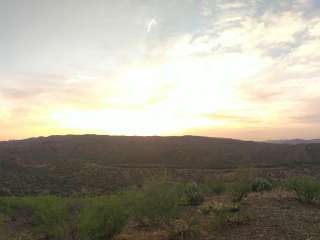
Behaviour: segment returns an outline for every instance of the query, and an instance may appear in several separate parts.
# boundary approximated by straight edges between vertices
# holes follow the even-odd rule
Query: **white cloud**
[[[320,18],[316,18],[313,22],[314,22],[314,25],[310,27],[309,32],[309,34],[313,37],[320,37]]]
[[[214,27],[218,26],[220,30],[217,34],[215,41],[218,46],[227,47],[237,46],[247,50],[254,48],[269,47],[273,45],[294,43],[296,40],[296,34],[303,32],[308,25],[308,21],[303,19],[300,13],[286,12],[281,14],[269,13],[264,14],[261,18],[247,17],[242,17],[240,16],[222,21],[219,21]],[[228,27],[230,21],[234,22],[234,25]]]
[[[38,64],[47,61],[48,67],[52,68],[51,62],[61,63],[55,59],[65,60],[64,47],[70,52],[71,59],[60,64],[69,69],[65,77],[55,77],[41,76],[30,80],[24,75],[22,80],[0,79],[3,92],[1,101],[9,106],[0,105],[0,119],[9,119],[11,112],[22,117],[12,109],[20,109],[25,103],[42,109],[45,115],[47,106],[53,111],[75,111],[70,116],[70,125],[83,116],[88,116],[84,126],[92,124],[90,113],[96,111],[96,118],[103,117],[98,128],[102,128],[112,112],[118,116],[113,119],[114,126],[122,129],[117,120],[133,118],[140,123],[138,130],[129,122],[126,126],[133,127],[132,131],[138,134],[145,128],[143,119],[151,120],[154,116],[167,123],[165,127],[182,125],[186,128],[200,124],[214,124],[208,116],[219,118],[226,128],[236,126],[238,119],[243,125],[247,115],[251,116],[244,126],[259,127],[288,125],[293,124],[292,113],[302,113],[307,116],[319,116],[318,103],[320,96],[320,20],[317,14],[308,14],[309,0],[272,1],[248,0],[233,1],[223,0],[201,0],[169,5],[159,2],[136,8],[131,14],[131,7],[127,6],[126,14],[119,14],[123,8],[122,4],[115,8],[110,18],[115,21],[106,21],[105,11],[101,11],[99,18],[89,24],[95,28],[78,29],[72,37],[59,39],[63,44],[50,41],[46,44],[48,51],[44,51],[35,44],[36,54],[25,54],[22,62],[34,62],[37,69],[43,69]],[[68,29],[84,25],[81,17],[76,24],[71,24]],[[85,52],[81,51],[82,46],[96,46]],[[61,49],[62,55],[55,55],[53,49]],[[110,29],[107,34],[101,36],[102,29]],[[34,115],[41,117],[41,111],[37,109]],[[154,124],[150,124],[148,132],[156,128]],[[306,123],[309,118],[300,118],[300,125],[302,120]],[[21,39],[21,49],[26,49],[24,43]],[[186,6],[187,14],[179,6]],[[159,116],[171,116],[162,120]],[[29,59],[29,55],[40,57]],[[71,39],[81,39],[80,43]],[[54,36],[65,36],[59,33]],[[26,36],[31,34],[20,34]]]
[[[266,44],[289,43],[295,42],[295,34],[299,33],[305,30],[307,26],[308,22],[302,18],[301,13],[290,12],[286,12],[279,15],[276,15],[271,13],[265,14],[262,18],[262,22],[263,26],[261,29],[260,36]]]
[[[151,32],[154,27],[157,26],[158,23],[156,19],[153,19],[149,20],[146,24],[146,30],[148,33]]]
[[[218,4],[218,7],[222,10],[236,9],[243,8],[247,7],[247,3],[245,2],[237,1],[239,2],[227,2],[223,3],[223,2],[220,4]]]
[[[251,69],[256,69],[255,75],[250,75],[246,80],[239,76],[235,81],[239,87],[238,102],[245,101],[248,108],[252,110],[252,114],[258,116],[264,116],[268,124],[295,124],[290,113],[300,111],[309,116],[320,110],[313,108],[309,108],[303,111],[306,104],[314,101],[318,101],[320,96],[320,73],[320,38],[320,31],[319,18],[306,18],[301,11],[266,11],[261,17],[226,13],[217,18],[213,25],[212,29],[208,29],[204,35],[190,41],[191,37],[182,46],[181,53],[194,53],[205,52],[209,55],[222,55],[237,51],[243,55],[254,54],[258,58],[253,62],[266,61],[264,67],[260,68],[255,65],[251,65]],[[239,60],[239,64],[245,68],[249,64]],[[230,65],[230,72],[234,68]],[[302,3],[307,5],[307,0]],[[264,114],[260,115],[263,108]],[[307,100],[306,96],[312,97]]]

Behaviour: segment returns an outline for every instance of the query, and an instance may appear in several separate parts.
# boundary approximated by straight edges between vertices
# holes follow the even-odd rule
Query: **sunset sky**
[[[237,1],[221,0],[59,0],[0,0],[0,140],[14,139],[59,134],[83,134],[87,133],[121,135],[197,135],[257,140],[293,138],[320,138],[320,0],[241,0]]]

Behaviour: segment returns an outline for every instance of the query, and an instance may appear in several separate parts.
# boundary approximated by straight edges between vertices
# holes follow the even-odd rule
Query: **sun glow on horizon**
[[[252,77],[265,64],[255,57],[237,54],[225,56],[210,57],[203,59],[185,57],[159,65],[150,67],[148,63],[128,70],[115,80],[118,91],[114,96],[109,96],[106,100],[104,108],[84,110],[78,109],[70,109],[50,114],[52,119],[63,129],[95,130],[102,133],[132,135],[156,135],[171,134],[189,129],[205,127],[218,127],[226,124],[226,120],[210,118],[208,115],[231,108],[242,107],[240,102],[235,103],[236,99],[233,87],[234,82],[242,78]],[[234,69],[229,72],[229,68]]]
[[[72,129],[99,132],[102,134],[105,133],[113,135],[140,135],[144,136],[149,135],[165,135],[179,132],[186,129],[206,126],[210,126],[215,123],[205,118],[186,119],[182,116],[180,117],[172,117],[159,113],[130,110],[102,110],[98,111],[78,111],[74,112],[70,111],[60,114],[54,114],[52,117],[62,129]],[[218,126],[222,123],[216,121],[215,125]]]
[[[0,21],[0,28],[5,30],[0,42],[0,51],[4,56],[0,61],[0,125],[2,132],[0,139],[17,138],[56,134],[82,134],[87,133],[121,135],[164,135],[187,134],[255,139],[319,137],[320,123],[319,101],[320,97],[320,52],[320,17],[320,6],[313,0],[271,1],[267,2],[239,0],[235,5],[232,1],[174,1],[169,4],[165,2],[141,1],[128,4],[123,1],[89,1],[79,0],[73,3],[63,2],[58,4],[48,1],[31,0],[26,3],[22,1],[19,8],[11,0],[2,8],[0,2],[0,15],[5,17],[8,21]]]

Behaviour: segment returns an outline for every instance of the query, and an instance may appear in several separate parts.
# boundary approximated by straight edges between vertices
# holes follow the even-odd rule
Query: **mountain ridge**
[[[237,162],[250,164],[259,162],[263,165],[269,165],[271,162],[284,163],[284,160],[293,161],[316,161],[314,154],[318,152],[318,146],[309,145],[305,146],[296,144],[278,144],[266,142],[245,141],[241,140],[225,138],[217,138],[187,135],[183,136],[118,136],[86,134],[88,135],[57,135],[19,140],[4,141],[0,142],[0,162],[10,159],[24,159],[20,161],[32,161],[37,160],[41,162],[51,159],[60,160],[67,160],[76,158],[84,160],[101,161],[108,164],[133,164],[139,162],[137,158],[141,159],[140,163],[160,162],[166,162],[167,166],[171,163],[164,158],[170,159],[172,164],[175,159],[181,161],[178,163],[183,165],[191,159],[196,160],[201,165],[204,160],[211,161],[213,169],[219,161],[224,164],[231,162],[234,166]],[[273,159],[266,160],[266,155]],[[158,159],[156,160],[151,160],[147,157]]]
[[[171,137],[110,136],[100,135],[70,135],[66,136],[55,136],[12,141],[0,142],[0,195],[39,194],[69,194],[82,192],[101,193],[123,186],[139,183],[145,176],[152,175],[156,172],[169,170],[175,175],[184,176],[187,180],[205,177],[205,172],[223,169],[233,169],[246,167],[267,168],[274,168],[315,164],[320,164],[320,144],[302,144],[298,145],[284,144],[277,144],[229,139],[193,136]]]

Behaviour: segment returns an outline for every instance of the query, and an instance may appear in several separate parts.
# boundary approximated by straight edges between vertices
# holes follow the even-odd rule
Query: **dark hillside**
[[[236,167],[244,164],[262,166],[275,166],[297,162],[315,162],[319,161],[320,153],[320,144],[288,145],[281,145],[216,138],[198,137],[191,136],[175,137],[135,137],[113,136],[82,135],[84,136],[54,136],[46,138],[37,138],[18,141],[0,142],[0,161],[23,166],[30,166],[39,167],[53,164],[60,161],[87,161],[108,166],[149,167],[205,168],[225,168]]]
[[[226,169],[251,166],[269,168],[310,163],[315,164],[320,162],[320,144],[284,145],[215,138],[187,136],[179,137],[135,137],[85,135],[81,136],[53,136],[45,138],[36,138],[18,141],[0,142],[0,195],[17,194],[57,193],[92,192],[99,193],[136,182],[147,172],[151,174],[156,169],[177,169],[173,171],[184,169]]]

